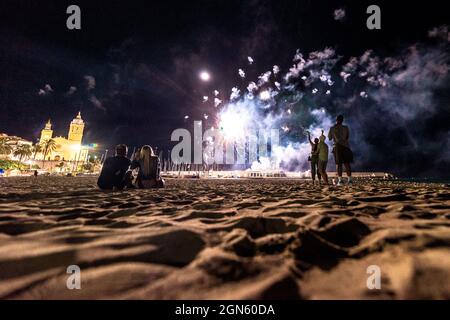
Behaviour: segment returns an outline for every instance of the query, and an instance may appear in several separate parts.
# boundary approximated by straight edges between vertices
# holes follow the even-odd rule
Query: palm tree
[[[50,139],[43,141],[42,146],[43,152],[43,156],[44,154],[43,160],[45,160],[46,156],[51,154],[52,152],[56,150],[56,142],[55,140],[50,138]]]
[[[16,157],[19,157],[19,162],[21,162],[24,157],[26,158],[31,156],[32,154],[32,150],[30,145],[26,144],[20,144],[22,145],[18,145],[14,151],[13,155]]]
[[[37,154],[42,152],[42,145],[38,143],[36,143],[32,148],[33,156],[33,160],[35,160]]]
[[[1,137],[0,140],[0,155],[9,155],[12,151],[13,150],[12,146],[8,143],[9,141],[9,139],[4,137]]]

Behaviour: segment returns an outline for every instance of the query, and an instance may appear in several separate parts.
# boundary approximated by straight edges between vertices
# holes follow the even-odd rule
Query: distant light
[[[199,76],[201,80],[206,82],[210,80],[211,76],[210,75],[207,71],[202,71]]]
[[[271,95],[269,91],[267,90],[265,90],[261,92],[260,91],[259,98],[264,101],[267,100],[271,99]]]
[[[220,98],[215,98],[214,101],[214,106],[217,107],[222,103],[222,100],[218,99]]]

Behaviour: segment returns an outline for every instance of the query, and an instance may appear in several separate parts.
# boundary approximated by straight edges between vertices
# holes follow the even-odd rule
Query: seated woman
[[[160,176],[160,165],[158,156],[155,155],[152,148],[147,145],[141,148],[139,155],[131,164],[130,169],[138,169],[138,175],[137,173],[136,183],[137,187],[142,188],[160,188],[164,187],[164,180]]]

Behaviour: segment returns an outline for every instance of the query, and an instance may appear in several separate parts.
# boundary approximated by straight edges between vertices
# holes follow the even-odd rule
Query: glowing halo
[[[209,72],[205,71],[201,71],[199,75],[199,77],[202,81],[206,82],[210,80],[211,76]]]
[[[222,134],[225,139],[240,139],[245,137],[246,133],[250,126],[251,122],[251,117],[249,113],[245,109],[239,108],[234,107],[229,105],[226,109],[222,110],[218,116],[218,127]]]
[[[271,95],[270,91],[266,90],[260,92],[259,97],[261,100],[266,101],[271,99]]]

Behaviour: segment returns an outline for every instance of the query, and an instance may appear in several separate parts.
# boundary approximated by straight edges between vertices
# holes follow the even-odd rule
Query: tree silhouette
[[[13,148],[9,143],[8,145],[9,140],[8,138],[2,137],[0,139],[0,155],[8,155],[12,152]]]
[[[56,150],[56,141],[53,139],[50,139],[43,141],[42,146],[44,158],[43,156],[44,161],[46,157],[48,155],[49,155]]]
[[[33,160],[35,160],[37,154],[42,152],[42,145],[38,143],[36,143],[32,148],[33,156]]]
[[[21,144],[17,146],[13,153],[14,156],[19,157],[19,163],[20,161],[21,163],[23,158],[31,157],[32,153],[32,149],[30,145],[26,144]]]

